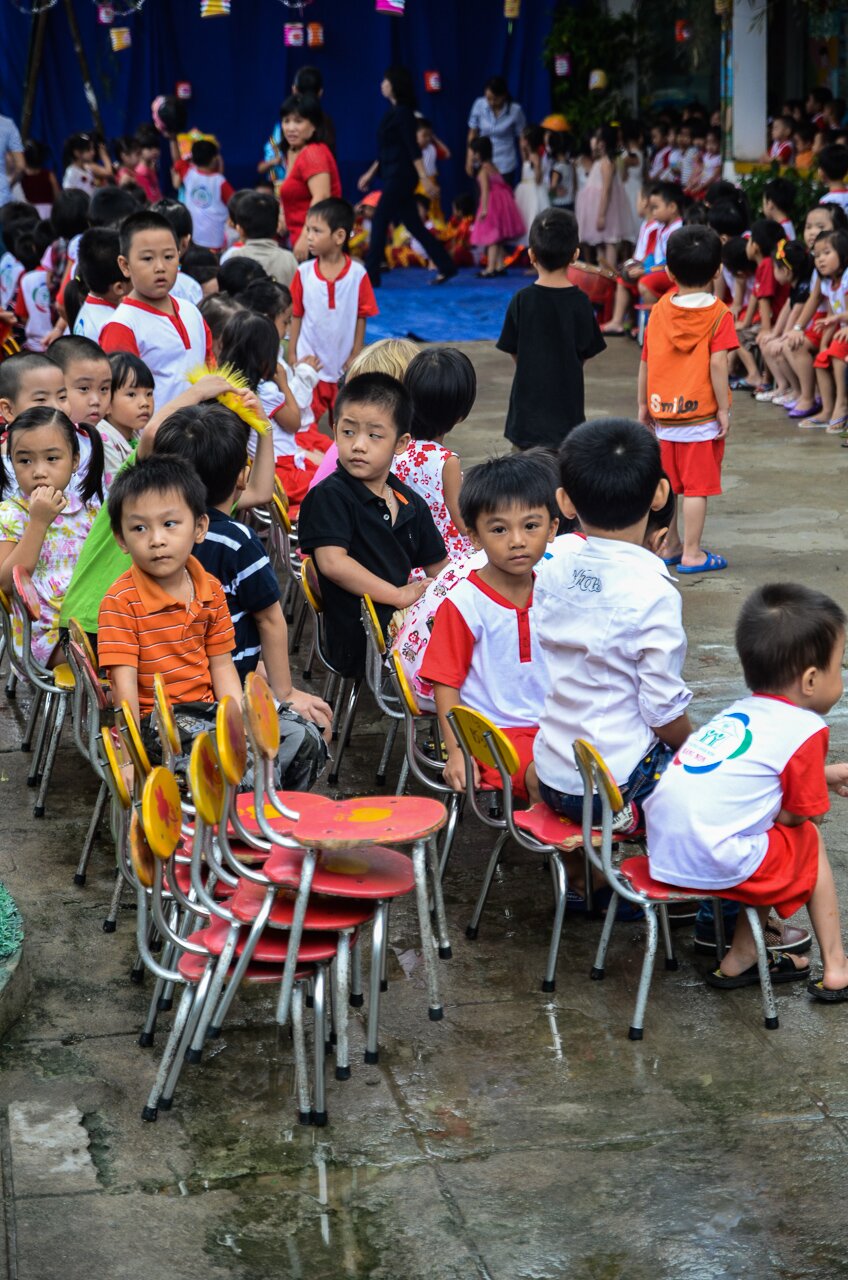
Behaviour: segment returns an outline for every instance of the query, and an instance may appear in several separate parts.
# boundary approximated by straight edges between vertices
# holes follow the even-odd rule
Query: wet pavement
[[[25,1014],[0,1047],[0,1122],[5,1238],[0,1264],[3,1279],[186,1280],[373,1277],[377,1280],[722,1280],[848,1276],[840,1223],[848,1141],[848,1009],[815,1007],[802,988],[778,988],[779,1031],[764,1031],[758,990],[716,993],[701,980],[710,958],[694,956],[689,930],[675,931],[679,971],[656,970],[642,1043],[626,1039],[644,943],[640,925],[617,925],[602,984],[589,979],[599,921],[567,915],[555,994],[540,993],[552,908],[551,884],[538,859],[508,847],[475,943],[463,936],[491,843],[470,817],[462,824],[444,885],[454,958],[439,963],[446,1017],[430,1023],[412,900],[391,913],[389,990],[382,1003],[380,1063],[366,1067],[361,1015],[352,1016],[352,1079],[342,1083],[328,1070],[328,1127],[297,1126],[290,1039],[274,1026],[271,995],[246,991],[200,1066],[186,1067],[171,1111],[151,1125],[140,1121],[167,1018],[151,1051],[136,1044],[150,989],[129,983],[135,911],[126,904],[114,936],[100,930],[114,883],[107,840],[97,843],[84,889],[71,881],[97,787],[69,744],[62,748],[44,821],[32,820],[24,757],[17,749],[21,711],[0,695],[0,874],[24,912],[33,988]],[[843,478],[848,459],[834,438],[804,436],[773,409],[738,400],[723,497],[711,505],[706,545],[729,556],[731,570],[681,582],[690,647],[687,675],[696,693],[693,713],[700,722],[742,690],[731,642],[735,613],[748,588],[770,578],[796,578],[848,600]],[[485,343],[469,346],[481,383],[478,407],[454,439],[467,466],[499,445],[510,363]],[[590,414],[633,412],[637,351],[620,340],[588,368]],[[365,706],[339,780],[344,795],[370,790],[384,731]],[[839,802],[824,831],[844,900],[848,898],[848,805]],[[848,754],[845,706],[831,715],[833,758]]]

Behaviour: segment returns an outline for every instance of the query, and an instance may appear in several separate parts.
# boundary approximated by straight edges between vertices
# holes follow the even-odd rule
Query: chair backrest
[[[182,746],[179,732],[173,712],[173,707],[163,677],[157,671],[154,675],[154,711],[153,715],[162,748],[164,760],[182,753]]]
[[[450,711],[450,723],[458,739],[470,755],[479,762],[497,769],[508,778],[518,770],[520,762],[516,750],[505,734],[483,715],[463,705],[456,705]]]
[[[283,490],[283,498],[276,491],[273,497],[271,507],[272,518],[279,520],[283,530],[288,535],[290,535],[292,527],[288,509],[288,500]],[[279,487],[279,479],[275,476],[275,483]]]
[[[109,703],[105,690],[89,657],[88,651],[77,643],[75,639],[71,638],[68,644],[69,656],[72,666],[79,675],[84,685],[87,694],[99,711],[104,711],[108,709]]]
[[[323,609],[323,604],[316,570],[311,556],[306,556],[303,560],[301,567],[301,584],[308,603],[316,614],[320,614]]]
[[[130,763],[125,754],[123,740],[119,733],[105,726],[101,732],[101,746],[107,773],[107,781],[111,783],[110,789],[114,798],[123,809],[127,811],[131,808],[132,799],[122,772],[122,767]]]
[[[421,716],[421,712],[411,686],[398,654],[394,652],[391,655],[390,660],[401,705],[413,717]]]
[[[179,788],[173,773],[161,765],[150,771],[144,783],[141,805],[141,818],[147,842],[154,855],[164,861],[171,857],[180,839],[182,820],[182,815]]]
[[[206,826],[213,827],[218,825],[223,815],[225,792],[223,776],[210,734],[203,730],[194,740],[189,762],[189,784],[197,816]]]
[[[29,572],[22,565],[15,565],[12,571],[13,585],[13,597],[25,611],[30,621],[38,621],[41,616],[41,605]]]
[[[98,663],[88,635],[77,618],[72,617],[68,621],[68,628],[70,639],[83,649],[95,673],[98,668]]]
[[[275,474],[274,481],[274,500],[279,502],[279,503],[287,515],[290,505],[290,500],[278,475]]]
[[[146,889],[152,889],[154,884],[156,859],[145,836],[140,816],[134,811],[130,820],[129,850],[131,863],[135,874],[140,884]]]
[[[122,721],[125,730],[124,737],[124,742],[131,761],[138,774],[140,779],[146,778],[151,771],[152,766],[142,740],[140,730],[129,704],[125,700],[120,703],[120,708],[116,715],[116,722]]]
[[[602,801],[606,798],[613,813],[618,812],[623,806],[623,798],[620,791],[602,757],[595,747],[584,739],[576,739],[573,745],[575,759],[584,782],[589,781],[593,784],[588,790],[597,791]]]
[[[245,680],[243,705],[254,749],[267,760],[275,760],[280,746],[280,732],[276,704],[267,682],[255,672],[250,672]]]
[[[623,797],[601,755],[593,745],[582,739],[577,739],[573,744],[575,759],[584,787],[583,821],[584,847],[591,860],[605,875],[609,883],[615,884],[618,877],[612,861],[612,815],[623,807]],[[596,791],[600,799],[602,808],[600,854],[592,836],[593,823],[592,818],[593,805],[592,800]],[[628,891],[623,889],[624,896],[628,897]]]
[[[215,737],[219,764],[226,780],[232,787],[238,787],[243,780],[247,764],[247,747],[244,722],[241,710],[233,697],[226,695],[218,704],[216,715]]]
[[[370,596],[366,594],[362,598],[361,610],[363,623],[368,633],[380,655],[386,655],[386,643],[382,627]]]

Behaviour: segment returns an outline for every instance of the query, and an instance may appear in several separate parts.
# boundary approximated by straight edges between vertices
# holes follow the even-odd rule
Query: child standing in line
[[[111,164],[104,164],[102,154],[100,164],[95,162],[96,149],[94,141],[90,135],[83,133],[76,133],[67,138],[63,150],[64,173],[61,186],[66,190],[77,189],[83,191],[90,196],[101,180],[113,177]]]
[[[617,135],[613,128],[607,125],[599,128],[592,137],[592,149],[593,163],[586,186],[578,193],[576,201],[576,214],[580,230],[580,242],[597,249],[599,263],[612,269],[616,267],[619,242],[636,240],[636,232],[632,211],[623,185],[616,171]]]
[[[218,252],[223,249],[228,218],[228,204],[235,191],[220,170],[220,150],[215,142],[201,139],[192,144],[190,161],[179,159],[173,167],[187,207],[192,217],[194,243]]]
[[[778,285],[790,284],[789,300],[784,306],[773,330],[758,341],[765,366],[774,378],[774,388],[756,395],[758,401],[767,401],[780,407],[797,403],[799,396],[797,381],[791,365],[787,359],[788,341],[809,297],[813,260],[802,241],[781,241],[775,253],[774,263],[775,277]]]
[[[25,199],[36,208],[41,218],[49,218],[54,201],[60,193],[60,188],[55,175],[51,169],[46,168],[47,150],[43,143],[32,139],[26,142],[24,149],[24,170],[20,177],[21,188]]]
[[[104,448],[104,489],[108,491],[121,466],[134,454],[138,439],[153,414],[154,386],[152,373],[140,358],[128,352],[118,352],[108,357],[112,372],[111,400],[104,418],[97,426]]]
[[[668,246],[668,271],[677,288],[659,301],[651,311],[642,351],[638,388],[639,421],[656,432],[660,445],[662,464],[675,494],[683,496],[683,540],[679,535],[675,515],[666,538],[664,556],[666,563],[676,565],[680,574],[701,573],[726,569],[727,559],[701,547],[708,497],[721,493],[721,464],[730,423],[731,395],[728,382],[727,353],[739,345],[730,311],[710,290],[721,263],[721,244],[717,233],[708,227],[688,226],[672,234]]]
[[[504,260],[506,241],[523,240],[526,233],[524,221],[510,187],[492,163],[492,143],[489,137],[478,137],[469,144],[478,183],[480,197],[476,215],[471,228],[470,243],[476,247],[486,249],[487,267],[476,274],[483,279],[506,274]]]
[[[87,290],[85,298],[73,324],[73,335],[83,336],[97,343],[104,327],[111,320],[120,301],[129,293],[130,285],[119,265],[120,241],[119,232],[105,228],[90,228],[81,238],[79,248],[78,271]]]
[[[812,980],[807,959],[785,954],[770,961],[771,982],[807,981],[810,994],[820,1002],[835,1003],[848,1000],[848,962],[842,941],[836,888],[819,825],[829,806],[828,790],[848,796],[848,763],[825,765],[830,736],[823,716],[841,699],[846,617],[839,605],[823,594],[800,585],[781,583],[760,587],[745,601],[736,628],[736,645],[750,695],[739,700],[684,742],[645,805],[652,875],[667,883],[696,889],[756,907],[764,925],[772,906],[784,920],[806,904],[819,946],[824,970],[821,980]],[[716,969],[706,979],[711,986],[728,990],[758,983],[757,952],[746,913],[740,911],[731,946]]]
[[[168,403],[188,387],[188,373],[198,366],[213,362],[211,335],[197,307],[185,300],[178,301],[170,295],[180,267],[176,234],[168,220],[160,214],[141,210],[124,220],[120,228],[121,251],[118,263],[133,287],[101,334],[101,344],[105,352],[132,351],[147,364],[154,376],[156,399],[160,406]]]
[[[321,363],[321,377],[313,395],[313,411],[317,422],[326,410],[332,411],[338,392],[339,379],[364,347],[367,318],[378,314],[377,303],[364,266],[350,258],[346,248],[353,226],[354,213],[351,205],[335,196],[314,204],[307,214],[305,231],[311,260],[301,264],[291,283],[293,310],[289,343],[289,363],[294,365],[307,354],[317,356]]]
[[[812,206],[806,216],[803,235],[804,245],[814,259],[814,269],[811,277],[809,297],[788,336],[786,344],[788,361],[794,372],[800,386],[800,394],[793,404],[786,406],[790,419],[813,418],[821,407],[820,399],[816,395],[814,357],[822,343],[822,323],[826,317],[820,273],[815,266],[815,244],[821,232],[847,228],[848,222],[841,207],[835,204]]]
[[[774,178],[765,185],[762,200],[762,212],[764,217],[774,220],[780,224],[785,238],[789,241],[795,240],[795,229],[792,221],[795,199],[795,183],[789,178]]]
[[[24,346],[26,350],[39,352],[44,350],[53,331],[50,291],[51,277],[41,260],[50,243],[50,232],[40,223],[32,232],[20,231],[14,237],[15,254],[24,268],[19,278],[14,305],[14,312],[25,331]]]
[[[566,270],[578,255],[578,228],[574,215],[563,209],[550,209],[535,219],[530,232],[529,257],[539,276],[536,283],[516,293],[510,301],[497,347],[513,356],[515,369],[504,436],[520,450],[537,445],[556,450],[569,431],[585,419],[583,363],[606,348],[591,304],[585,294],[571,284]]]
[[[522,161],[521,178],[515,190],[515,201],[524,225],[524,236],[529,235],[530,227],[535,217],[550,205],[550,196],[543,169],[542,156],[544,148],[544,133],[538,125],[528,125],[522,130],[519,142],[519,147]]]
[[[848,420],[848,388],[846,384],[846,366],[848,362],[848,333],[844,325],[848,316],[848,231],[821,232],[814,246],[814,260],[821,283],[821,291],[826,309],[825,318],[820,321],[821,347],[813,362],[822,406],[816,417],[804,419],[804,427],[824,427],[828,433],[842,433]]]

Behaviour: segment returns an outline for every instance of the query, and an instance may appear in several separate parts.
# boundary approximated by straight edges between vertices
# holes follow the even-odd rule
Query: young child
[[[63,369],[50,357],[40,353],[19,352],[0,362],[0,423],[7,425],[27,409],[48,407],[67,412],[67,394]]]
[[[522,238],[529,235],[530,228],[535,217],[550,206],[550,195],[543,170],[542,155],[544,148],[544,133],[538,125],[528,125],[522,130],[519,141],[519,147],[522,163],[520,180],[515,190],[515,201],[523,227]],[[518,238],[512,235],[502,237],[506,239]],[[484,194],[481,187],[481,205],[484,199]]]
[[[64,412],[47,406],[27,409],[16,417],[7,430],[7,450],[16,481],[12,493],[6,469],[0,467],[0,588],[11,594],[13,568],[20,565],[30,573],[40,604],[40,617],[32,623],[32,653],[45,668],[61,660],[61,650],[57,651],[59,610],[75,564],[98,510],[91,502],[100,487],[103,457],[99,439],[94,432],[86,475],[78,490],[70,482],[80,463],[78,437],[73,424]],[[20,651],[23,629],[15,614],[13,624],[16,647]]]
[[[39,352],[45,349],[53,332],[53,322],[50,291],[51,275],[41,261],[50,244],[51,234],[48,224],[39,223],[32,231],[17,231],[13,241],[15,254],[23,269],[19,277],[14,304],[14,313],[24,330],[24,340],[23,345],[26,350]]]
[[[64,173],[61,186],[65,189],[79,189],[90,195],[98,185],[100,179],[111,178],[112,174],[111,168],[95,162],[96,151],[94,141],[90,135],[83,133],[74,133],[66,139],[63,150]]]
[[[129,352],[115,352],[109,358],[111,373],[111,400],[104,418],[98,425],[104,452],[104,489],[108,492],[120,468],[133,454],[139,437],[153,415],[154,389],[153,377],[149,369],[139,357]]]
[[[300,432],[304,433],[303,447],[325,453],[333,446],[330,439],[314,428],[315,418],[312,409],[312,400],[315,387],[320,378],[321,362],[315,355],[304,355],[293,368],[286,359],[286,341],[292,317],[292,301],[290,289],[268,278],[253,280],[235,300],[242,306],[271,320],[278,335],[278,364],[282,367],[288,386],[300,412]]]
[[[289,343],[289,362],[294,366],[304,355],[313,354],[321,361],[321,377],[313,395],[313,411],[317,422],[326,410],[332,411],[338,391],[339,379],[364,346],[367,317],[379,314],[371,283],[362,264],[351,259],[345,250],[353,225],[353,208],[344,200],[331,197],[313,205],[307,214],[305,230],[311,260],[301,264],[291,283],[293,313]]]
[[[290,251],[281,247],[277,241],[277,229],[280,213],[280,202],[270,193],[250,190],[236,192],[229,206],[229,216],[236,229],[239,241],[222,256],[222,265],[235,257],[244,256],[259,263],[271,279],[284,286],[289,287],[298,267],[297,260]]]
[[[795,150],[795,164],[797,169],[804,172],[809,171],[813,166],[814,160],[813,145],[815,130],[811,124],[805,121],[796,122],[793,134],[793,143]]]
[[[299,513],[299,544],[302,551],[314,557],[324,606],[329,657],[334,668],[344,676],[361,676],[365,657],[365,638],[360,619],[361,596],[369,594],[384,628],[395,610],[409,606],[423,593],[429,581],[447,562],[444,544],[423,498],[391,475],[392,462],[408,445],[413,409],[407,390],[386,374],[373,373],[347,379],[338,396],[335,430],[338,468],[306,495]],[[411,571],[423,566],[427,577],[410,583]]]
[[[721,464],[730,423],[731,394],[728,383],[727,353],[739,343],[729,309],[709,291],[721,264],[721,244],[717,233],[708,227],[690,226],[676,231],[669,240],[667,269],[677,288],[654,305],[647,325],[640,366],[638,389],[638,420],[657,433],[663,466],[675,495],[683,495],[683,541],[678,534],[676,520],[671,524],[664,551],[666,563],[676,565],[680,574],[701,573],[726,569],[727,559],[701,547],[708,497],[721,493]]]
[[[673,286],[665,267],[669,237],[681,227],[684,201],[681,186],[672,182],[656,184],[652,190],[649,202],[651,217],[660,224],[653,256],[653,264],[651,270],[640,276],[637,283],[640,299],[643,303],[652,304]]]
[[[848,212],[848,188],[845,184],[848,173],[848,147],[840,144],[832,143],[821,148],[816,157],[819,180],[825,183],[828,189],[827,193],[821,197],[822,204],[835,203]]]
[[[419,353],[407,368],[404,383],[412,399],[413,410],[412,437],[404,453],[397,458],[393,466],[394,474],[421,495],[426,501],[451,560],[466,559],[473,551],[460,513],[461,463],[459,456],[444,446],[444,438],[454,427],[467,418],[476,398],[476,375],[471,360],[457,349],[435,347]]]
[[[471,229],[470,242],[473,246],[486,249],[487,267],[477,273],[482,279],[506,274],[504,260],[506,241],[523,240],[526,234],[525,224],[509,185],[492,164],[492,143],[489,137],[477,137],[469,144],[477,179],[480,197],[476,215]]]
[[[42,142],[30,138],[24,145],[24,169],[19,179],[24,198],[36,208],[40,218],[49,218],[54,200],[59,196],[60,188],[54,172],[46,167],[47,149]]]
[[[207,573],[221,582],[235,630],[234,664],[241,681],[262,662],[264,673],[278,702],[288,703],[295,712],[325,729],[331,725],[332,711],[321,698],[293,688],[288,658],[288,638],[278,581],[257,534],[231,516],[234,505],[247,486],[249,429],[229,410],[213,401],[174,412],[157,432],[153,453],[180,457],[195,470],[206,488],[207,533],[195,547],[194,554]]]
[[[651,185],[644,183],[637,207],[637,213],[642,218],[633,256],[622,264],[617,283],[611,319],[600,326],[603,336],[622,336],[626,331],[625,324],[631,318],[632,307],[639,299],[638,280],[653,269],[662,224],[653,217],[651,211]]]
[[[120,301],[129,293],[130,285],[119,265],[120,238],[116,229],[90,228],[81,238],[79,248],[78,271],[86,288],[87,293],[73,325],[73,334],[98,342],[104,326],[111,320]]]
[[[814,247],[814,259],[827,312],[819,327],[822,334],[821,348],[813,362],[822,407],[815,417],[805,419],[803,425],[807,427],[824,427],[828,433],[842,433],[848,420],[848,388],[846,384],[846,365],[848,361],[848,331],[844,328],[848,316],[848,231],[822,232],[817,238]]]
[[[795,240],[795,229],[792,220],[792,214],[794,209],[796,188],[792,179],[778,177],[768,182],[763,189],[762,212],[764,216],[779,223],[786,241]]]
[[[554,470],[546,457],[531,453],[494,459],[471,468],[461,490],[462,518],[475,549],[485,552],[488,563],[455,585],[439,606],[421,666],[421,678],[432,683],[442,736],[447,750],[444,780],[457,791],[466,790],[466,763],[446,717],[453,706],[463,703],[482,713],[504,731],[519,755],[519,769],[512,779],[517,798],[538,800],[533,763],[533,744],[549,687],[544,659],[536,633],[533,603],[535,567],[555,538],[558,522]],[[500,784],[500,776],[494,768],[481,770],[475,765],[475,783]]]
[[[789,301],[783,308],[774,328],[758,340],[764,364],[774,380],[774,389],[756,394],[757,401],[767,401],[779,407],[797,403],[800,394],[795,373],[787,358],[789,339],[809,298],[813,260],[803,241],[781,241],[774,255],[775,280],[779,286],[790,285]]]
[[[583,363],[606,348],[591,304],[584,293],[572,285],[566,272],[578,254],[578,231],[575,216],[564,209],[549,209],[535,220],[530,232],[529,255],[538,276],[536,283],[516,293],[510,301],[497,347],[513,356],[515,369],[504,436],[520,450],[537,445],[556,450],[570,430],[585,419]]]
[[[792,165],[794,150],[792,139],[795,127],[795,120],[790,116],[780,116],[775,117],[771,124],[770,135],[771,141],[769,149],[762,158],[762,163],[776,163],[783,166]]]
[[[211,333],[213,358],[216,364],[220,363],[220,353],[222,337],[227,324],[234,314],[242,309],[242,304],[228,294],[219,292],[204,298],[199,309]]]
[[[637,423],[619,419],[603,419],[577,427],[564,442],[560,455],[561,486],[556,496],[566,517],[577,516],[586,537],[541,564],[533,598],[537,632],[546,659],[547,693],[533,750],[541,797],[551,808],[578,823],[582,820],[582,782],[571,747],[577,737],[587,738],[602,753],[625,798],[626,808],[618,821],[618,830],[634,830],[639,822],[635,803],[651,791],[672,754],[692,731],[687,711],[691,696],[681,677],[686,650],[680,597],[663,562],[644,546],[649,513],[666,507],[669,482],[663,477],[658,442]],[[574,863],[578,883],[583,870]]]
[[[20,277],[23,272],[23,265],[16,256],[14,250],[14,238],[21,231],[32,232],[39,222],[36,211],[29,206],[18,202],[13,202],[0,209],[0,226],[5,250],[0,258],[0,310],[6,311],[13,305]]]
[[[800,387],[799,395],[792,404],[786,405],[789,418],[798,420],[815,417],[821,406],[820,398],[816,394],[816,378],[813,361],[822,343],[823,323],[827,316],[822,291],[822,282],[818,270],[814,269],[811,277],[809,296],[786,339],[786,356]],[[848,222],[840,205],[832,203],[813,206],[806,215],[803,236],[803,242],[808,252],[813,255],[817,239],[824,231],[845,230]]]
[[[118,161],[114,178],[119,186],[124,186],[137,183],[136,169],[140,161],[141,155],[138,139],[132,135],[125,135],[114,140],[113,148]]]
[[[160,214],[167,219],[173,230],[177,240],[179,263],[178,273],[171,292],[173,296],[186,300],[199,307],[204,295],[203,287],[194,277],[185,271],[185,259],[192,251],[193,220],[190,212],[185,204],[175,199],[164,198],[150,207],[150,211]]]
[[[220,170],[220,152],[216,143],[203,139],[194,142],[191,149],[191,161],[177,160],[174,166],[178,186],[192,218],[194,243],[220,253],[224,246],[228,212],[227,205],[235,191]]]
[[[773,256],[783,236],[781,226],[771,219],[761,218],[753,222],[746,244],[746,256],[754,268],[753,286],[745,312],[736,322],[740,345],[736,355],[745,367],[745,379],[731,378],[733,389],[746,390],[757,393],[768,389],[768,385],[760,380],[759,371],[752,353],[760,337],[770,333],[788,297],[789,288],[779,284],[775,278]],[[731,359],[731,374],[736,361]]]
[[[721,128],[711,127],[706,130],[704,150],[701,160],[701,171],[699,196],[714,182],[721,177],[722,164],[721,147]]]
[[[101,334],[101,344],[106,352],[131,351],[145,361],[154,376],[156,401],[163,406],[186,389],[188,372],[213,360],[211,335],[198,309],[188,301],[179,302],[171,296],[179,266],[177,238],[170,223],[160,214],[140,210],[122,222],[119,266],[133,287]]]
[[[829,733],[823,717],[841,698],[846,619],[843,609],[824,594],[792,583],[761,586],[745,602],[736,627],[736,646],[750,695],[739,700],[693,735],[680,748],[645,806],[651,871],[660,880],[755,906],[763,924],[772,906],[784,920],[806,904],[820,949],[824,972],[821,981],[812,981],[807,959],[784,954],[770,961],[772,983],[808,979],[808,990],[819,1001],[836,1002],[848,999],[848,963],[842,943],[836,889],[818,823],[829,808],[828,790],[848,796],[848,764],[825,765]],[[759,983],[756,950],[746,913],[740,911],[730,948],[706,982],[725,990]]]
[[[154,125],[150,123],[141,127],[136,136],[139,152],[139,159],[134,171],[135,182],[140,186],[148,203],[155,203],[163,198],[159,177],[159,166],[161,155],[161,138]]]
[[[670,165],[673,137],[670,139],[669,127],[663,122],[658,122],[652,126],[650,135],[651,141],[651,158],[648,175],[649,180],[654,183],[669,181],[673,178]]]
[[[553,207],[564,208],[573,212],[576,193],[576,181],[573,160],[574,141],[570,134],[562,131],[550,130],[548,136],[548,145],[551,157],[550,199]]]
[[[96,427],[105,416],[110,404],[112,375],[108,358],[98,344],[87,338],[76,335],[70,335],[53,342],[50,351],[51,359],[57,363],[64,372],[68,400],[67,413],[77,427]],[[83,449],[81,472],[85,470],[86,449]]]

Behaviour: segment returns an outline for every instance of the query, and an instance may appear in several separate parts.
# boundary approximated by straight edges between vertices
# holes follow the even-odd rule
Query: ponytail
[[[91,449],[84,477],[79,483],[78,490],[80,497],[84,504],[88,505],[94,496],[98,497],[101,503],[104,501],[103,478],[105,460],[103,444],[101,436],[97,429],[77,425],[76,432],[89,438]]]

